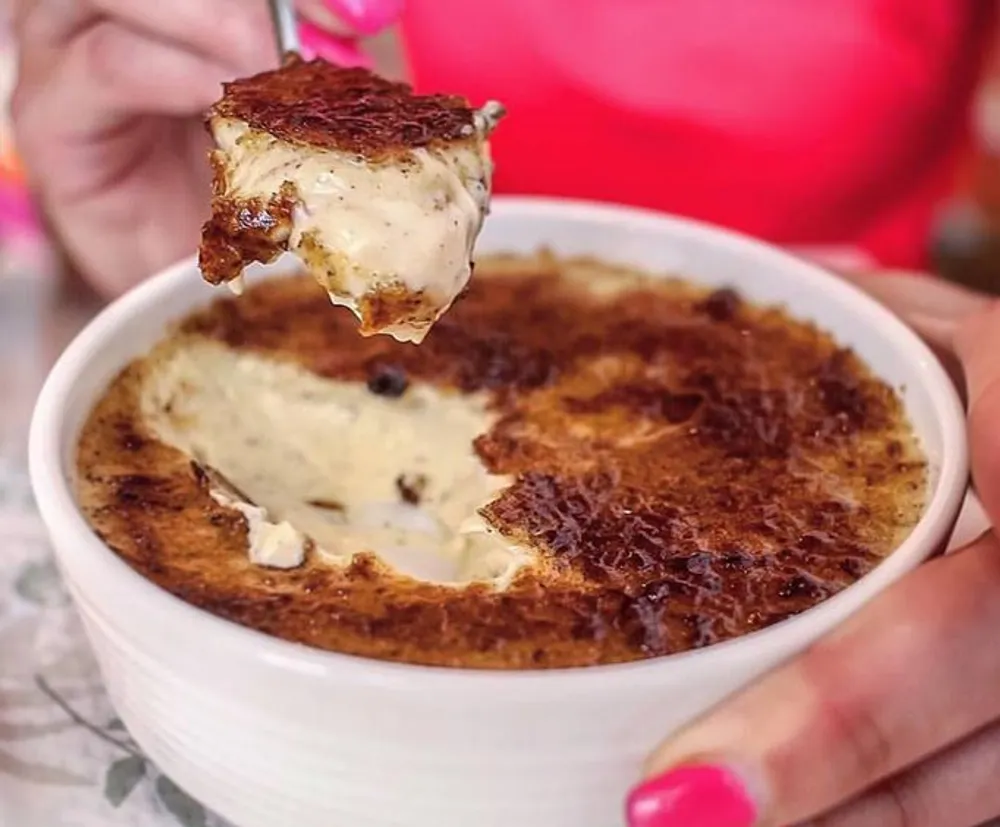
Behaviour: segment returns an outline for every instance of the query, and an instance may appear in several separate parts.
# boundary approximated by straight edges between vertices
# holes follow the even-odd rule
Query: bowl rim
[[[63,462],[64,416],[71,392],[95,353],[129,320],[148,311],[198,269],[192,256],[156,274],[102,310],[63,351],[48,376],[36,404],[29,436],[29,461],[32,486],[38,507],[59,557],[69,552],[85,559],[96,576],[109,579],[153,608],[219,639],[229,649],[286,671],[407,691],[421,686],[460,695],[473,686],[484,692],[491,688],[537,701],[540,693],[614,692],[616,687],[662,684],[672,670],[720,668],[734,651],[754,647],[773,650],[794,646],[809,626],[827,631],[936,551],[946,540],[966,492],[969,474],[964,409],[950,379],[927,345],[897,317],[857,287],[818,266],[767,243],[707,223],[640,208],[567,199],[531,196],[496,196],[493,213],[580,219],[595,223],[644,225],[671,235],[684,234],[770,256],[772,260],[796,271],[798,276],[856,310],[860,324],[872,325],[926,382],[942,444],[939,474],[923,516],[907,538],[875,569],[855,583],[812,608],[769,627],[704,648],[636,661],[592,666],[529,670],[491,670],[394,662],[315,648],[274,637],[209,613],[173,595],[135,571],[97,537],[77,507]]]

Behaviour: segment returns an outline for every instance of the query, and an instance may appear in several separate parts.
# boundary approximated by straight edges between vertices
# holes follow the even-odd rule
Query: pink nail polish
[[[299,32],[303,55],[307,59],[318,57],[336,65],[346,67],[363,67],[370,68],[372,64],[370,58],[360,50],[354,41],[336,36],[306,21],[301,21],[299,25]]]
[[[627,803],[627,816],[629,827],[753,827],[757,819],[756,806],[740,778],[728,768],[708,765],[696,765],[677,769],[649,780],[632,790]]]
[[[357,33],[363,35],[373,35],[396,22],[402,13],[403,0],[324,0],[330,10]]]

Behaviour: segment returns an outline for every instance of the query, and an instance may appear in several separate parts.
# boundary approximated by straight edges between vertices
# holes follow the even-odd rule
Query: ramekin
[[[542,245],[561,255],[590,255],[660,273],[676,273],[708,285],[731,286],[755,301],[784,304],[796,317],[813,320],[859,354],[877,374],[899,389],[932,466],[930,492],[922,520],[893,554],[858,583],[815,608],[766,630],[698,651],[631,664],[551,671],[489,672],[402,665],[318,651],[281,641],[217,618],[177,599],[134,572],[93,534],[74,502],[71,484],[75,441],[88,411],[117,371],[162,336],[166,324],[218,295],[202,283],[192,258],[149,280],[101,313],[66,350],[52,372],[38,402],[29,441],[33,487],[62,570],[100,664],[112,700],[132,735],[153,760],[186,791],[240,827],[614,827],[623,823],[622,795],[637,778],[642,759],[663,737],[820,637],[946,544],[966,491],[968,468],[963,408],[939,362],[912,331],[865,294],[810,263],[755,241],[703,224],[639,210],[549,199],[497,198],[478,250],[534,253]],[[261,271],[287,273],[287,261]]]

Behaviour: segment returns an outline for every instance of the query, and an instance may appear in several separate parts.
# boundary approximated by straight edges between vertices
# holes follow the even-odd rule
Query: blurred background
[[[12,140],[7,105],[16,77],[16,54],[7,23],[9,0],[0,0],[0,357],[0,490],[0,518],[29,496],[23,474],[25,437],[32,404],[49,366],[74,333],[100,308],[102,301],[87,287],[56,240],[47,233],[45,217],[32,203]],[[954,180],[950,196],[941,203],[926,245],[932,268],[947,279],[1000,295],[1000,50],[995,43],[981,77],[975,106],[971,109],[971,140]],[[398,32],[390,30],[364,43],[379,72],[398,79],[407,75]]]
[[[942,206],[935,233],[928,241],[934,266],[949,279],[994,293],[1000,293],[1000,44],[995,44],[982,79],[974,115],[973,143],[956,179],[952,200]]]
[[[941,205],[937,223],[926,243],[934,269],[951,280],[1000,294],[1000,48],[995,47],[982,77],[977,105],[973,112],[973,142],[956,177],[951,198]],[[7,103],[16,75],[16,57],[6,24],[8,0],[0,0],[0,185],[0,278],[8,278],[27,267],[55,281],[65,298],[80,303],[88,293],[74,273],[72,261],[65,259],[59,245],[45,234],[45,217],[34,210],[10,135]],[[379,71],[391,77],[405,77],[406,71],[397,34],[391,30],[370,40],[367,46]]]

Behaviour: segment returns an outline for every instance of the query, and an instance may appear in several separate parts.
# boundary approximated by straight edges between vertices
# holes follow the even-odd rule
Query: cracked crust
[[[359,155],[368,161],[383,161],[399,157],[414,149],[476,140],[475,111],[464,97],[450,95],[415,95],[409,85],[384,79],[364,68],[342,68],[321,60],[306,61],[295,55],[290,55],[282,68],[225,84],[223,97],[211,110],[209,116],[240,120],[279,139],[302,145]]]
[[[245,520],[209,497],[205,479],[184,455],[150,437],[137,408],[137,393],[153,362],[138,359],[114,382],[87,422],[78,450],[79,498],[87,517],[106,543],[146,577],[197,607],[270,635],[340,652],[413,663],[490,668],[569,667],[643,659],[700,647],[760,629],[813,606],[868,573],[915,523],[923,503],[927,475],[895,394],[825,335],[774,310],[751,308],[730,291],[705,292],[674,282],[653,281],[592,262],[561,263],[546,259],[481,261],[474,284],[419,348],[356,336],[346,313],[333,313],[306,278],[271,281],[252,288],[238,301],[223,299],[185,320],[175,340],[202,336],[234,348],[296,362],[322,377],[368,383],[373,392],[403,394],[412,383],[427,382],[462,393],[486,392],[498,419],[474,444],[486,467],[516,480],[484,512],[504,534],[536,549],[540,564],[523,571],[505,592],[479,585],[455,589],[399,578],[366,553],[342,570],[312,560],[294,571],[265,570],[248,562]]]
[[[239,278],[248,264],[256,262],[264,264],[272,262],[286,249],[291,232],[293,211],[298,201],[294,186],[288,182],[283,185],[278,195],[270,199],[236,199],[228,195],[226,165],[221,153],[217,151],[209,155],[213,171],[212,216],[204,225],[199,250],[199,267],[205,280],[216,286]]]

